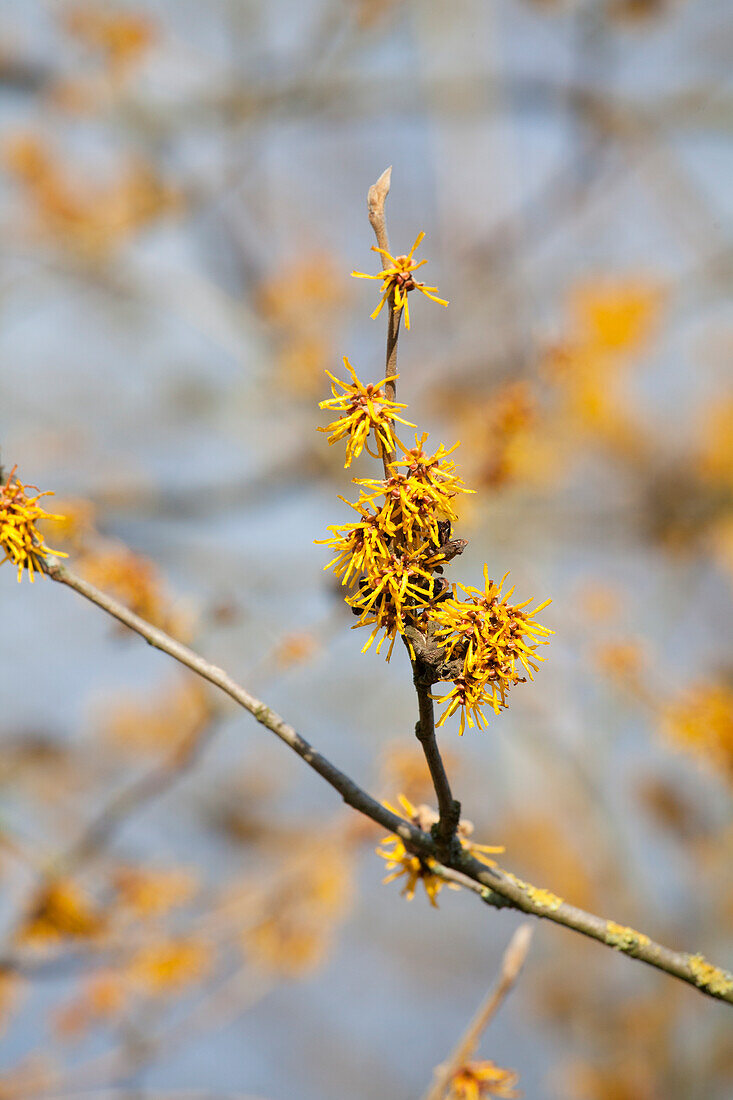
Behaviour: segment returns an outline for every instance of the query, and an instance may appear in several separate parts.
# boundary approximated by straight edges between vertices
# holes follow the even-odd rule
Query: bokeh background
[[[398,253],[424,228],[428,271],[451,307],[414,302],[412,331],[400,341],[400,395],[414,420],[457,453],[473,496],[458,531],[471,542],[449,575],[477,585],[485,560],[496,579],[509,570],[520,598],[554,599],[542,619],[557,631],[535,683],[514,688],[509,711],[459,740],[454,722],[439,737],[477,840],[505,845],[504,866],[575,903],[731,967],[733,725],[729,635],[733,537],[733,400],[725,379],[731,348],[731,26],[725,0],[153,0],[124,3],[6,0],[0,8],[0,438],[4,468],[57,495],[47,540],[70,553],[74,567],[221,663],[379,797],[430,797],[414,737],[415,703],[406,656],[359,655],[362,639],[324,568],[326,525],[347,521],[348,474],[317,428],[329,370],[347,353],[364,379],[382,377],[384,320],[370,321],[375,285],[349,279],[351,268],[377,271],[365,206],[366,188],[392,163],[388,226]],[[517,919],[446,891],[437,911],[382,884],[376,832],[345,812],[331,791],[264,731],[60,585],[18,583],[10,566],[0,572],[0,1096],[243,1094],[277,1100],[407,1100],[421,1095],[490,984]],[[538,924],[524,978],[482,1040],[481,1054],[516,1070],[531,1100],[725,1100],[733,1091],[733,1054],[725,1006],[560,928]],[[354,476],[376,476],[363,456]]]

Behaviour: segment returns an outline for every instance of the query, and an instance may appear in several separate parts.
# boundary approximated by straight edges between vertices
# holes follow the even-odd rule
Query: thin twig
[[[423,1100],[442,1100],[454,1075],[471,1057],[484,1031],[515,984],[525,962],[532,936],[532,927],[528,924],[522,924],[515,932],[503,955],[500,975],[498,980],[489,992],[446,1062],[437,1068],[434,1082],[425,1096]]]
[[[385,204],[390,188],[392,166],[386,169],[375,183],[369,188],[367,202],[369,220],[376,236],[378,248],[384,250],[380,255],[383,269],[389,267],[389,261],[384,252],[389,252],[389,240],[386,225]],[[397,352],[402,310],[394,311],[394,292],[392,292],[387,303],[387,337],[385,374],[388,379],[397,374]],[[389,477],[389,463],[394,457],[394,453],[380,444],[385,477]],[[385,384],[385,395],[389,401],[396,401],[397,387],[395,378]]]
[[[181,1018],[163,1030],[143,1037],[132,1059],[128,1050],[116,1048],[74,1066],[66,1073],[60,1068],[42,1069],[15,1084],[8,1084],[7,1095],[11,1100],[65,1097],[98,1087],[117,1084],[169,1054],[175,1049],[199,1038],[203,1030],[218,1030],[262,1001],[274,987],[272,979],[242,966],[197,1003]]]
[[[48,576],[81,595],[144,638],[149,644],[167,654],[225,692],[285,743],[338,792],[347,804],[401,838],[418,854],[434,859],[439,856],[434,838],[390,811],[361,788],[320,753],[268,706],[253,696],[222,670],[135,614],[88,582],[76,576],[53,557],[48,557],[44,570]],[[717,967],[711,974],[702,969],[697,956],[671,950],[638,933],[621,936],[608,920],[572,906],[544,891],[539,891],[497,867],[488,868],[462,849],[453,852],[445,870],[439,861],[431,870],[457,881],[452,873],[457,872],[483,887],[478,893],[488,904],[500,908],[508,905],[530,915],[550,920],[624,953],[683,981],[716,1000],[733,1004],[733,977]]]

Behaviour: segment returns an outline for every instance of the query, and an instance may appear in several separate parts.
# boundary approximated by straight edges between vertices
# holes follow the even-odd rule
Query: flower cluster
[[[382,840],[376,851],[386,862],[387,875],[382,882],[386,884],[404,876],[403,895],[412,901],[418,881],[422,883],[431,905],[437,907],[436,897],[445,884],[452,889],[459,889],[457,885],[446,881],[435,873],[433,859],[412,854],[398,835],[390,834]],[[402,793],[398,797],[401,810],[386,802],[383,805],[424,832],[430,832],[432,826],[438,822],[439,816],[432,808],[426,805],[415,806]],[[505,848],[477,844],[469,839],[473,832],[473,823],[462,819],[458,824],[457,834],[461,847],[487,866],[496,866],[490,855],[503,852]]]
[[[393,456],[399,446],[405,458],[387,462],[385,479],[356,478],[352,481],[362,488],[357,503],[345,501],[358,515],[358,522],[331,526],[332,537],[320,541],[328,545],[334,555],[328,565],[351,591],[345,600],[359,618],[358,626],[373,626],[363,650],[368,649],[380,632],[384,632],[377,645],[377,653],[386,638],[390,640],[388,660],[398,633],[404,635],[408,621],[417,619],[448,587],[439,575],[446,559],[444,547],[450,536],[451,521],[457,518],[453,502],[458,494],[468,492],[448,456],[454,451],[441,447],[432,455],[424,450],[427,434],[417,437],[415,447],[409,450],[394,433],[394,420],[407,424],[394,411],[406,407],[385,398],[380,387],[393,378],[387,378],[376,386],[364,386],[346,359],[354,383],[339,383],[345,394],[322,403],[322,407],[337,408],[345,415],[324,430],[334,432],[330,442],[347,438],[347,464],[365,448],[369,453],[368,441],[371,431],[385,454]]]
[[[460,733],[466,725],[483,727],[485,705],[497,712],[506,705],[507,689],[531,676],[540,659],[535,652],[551,632],[537,623],[525,604],[513,606],[486,574],[485,591],[463,588],[468,600],[461,600],[443,575],[445,565],[465,549],[465,540],[453,537],[457,498],[473,491],[465,486],[452,456],[459,444],[429,449],[427,433],[416,434],[413,447],[402,442],[395,428],[409,423],[400,415],[407,406],[396,401],[396,373],[373,385],[363,384],[347,358],[343,359],[352,381],[342,382],[329,373],[333,396],[322,402],[320,407],[338,412],[340,417],[319,431],[330,432],[329,443],[346,441],[346,468],[364,451],[383,460],[383,477],[353,477],[360,491],[357,501],[345,501],[356,514],[349,523],[329,526],[330,538],[320,540],[333,553],[325,569],[332,569],[347,591],[345,599],[361,625],[372,628],[362,652],[376,642],[377,653],[388,640],[387,661],[391,656],[397,635],[403,636],[413,662],[420,660],[423,681],[453,680],[452,690],[440,700],[448,703],[439,725],[461,708]],[[415,288],[434,299],[433,289],[415,281],[414,273],[423,263],[412,258],[423,237],[422,232],[407,255],[393,257],[382,249],[375,249],[386,258],[382,277],[353,272],[357,277],[382,279],[382,296],[375,317],[388,299],[396,311],[404,310],[408,329],[407,294]],[[405,852],[395,849],[396,865],[408,874],[408,894],[426,868]],[[432,901],[440,887],[427,880]]]
[[[547,644],[547,636],[553,632],[536,622],[534,616],[550,603],[549,599],[531,612],[527,610],[530,600],[518,605],[508,603],[514,589],[504,594],[502,590],[507,574],[498,585],[489,579],[488,566],[484,566],[484,590],[459,585],[469,600],[447,599],[434,609],[432,617],[438,628],[435,635],[442,643],[448,660],[461,659],[462,668],[451,691],[436,700],[448,704],[438,723],[440,725],[460,707],[461,711],[460,734],[464,733],[465,723],[483,728],[484,719],[482,707],[489,705],[497,715],[506,705],[506,697],[510,686],[532,678],[542,658],[537,652],[537,646]]]
[[[405,327],[410,330],[410,321],[408,297],[409,292],[416,289],[430,299],[444,306],[450,304],[446,300],[439,298],[435,293],[437,287],[429,286],[414,279],[414,272],[425,264],[426,260],[417,262],[412,257],[426,234],[420,232],[408,255],[401,255],[394,257],[385,249],[372,246],[372,250],[383,256],[387,262],[381,274],[375,275],[353,271],[352,277],[381,281],[381,300],[371,316],[376,318],[387,301],[392,298],[394,311],[399,314],[404,308]]]
[[[45,511],[37,502],[44,496],[53,494],[49,492],[40,493],[35,486],[25,486],[15,477],[15,466],[5,484],[0,485],[0,547],[5,555],[0,562],[11,561],[17,568],[18,582],[22,579],[23,571],[27,568],[30,580],[34,582],[34,573],[42,571],[42,565],[49,553],[63,557],[67,556],[46,546],[37,526],[38,521],[49,518],[62,519]],[[27,495],[27,489],[33,490],[35,495]]]

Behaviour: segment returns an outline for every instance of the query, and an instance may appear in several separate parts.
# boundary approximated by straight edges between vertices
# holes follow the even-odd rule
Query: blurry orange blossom
[[[701,761],[710,767],[729,783],[733,783],[733,688],[724,680],[707,680],[693,684],[664,705],[661,714],[661,730],[673,744],[698,756]]]
[[[194,676],[182,676],[150,697],[134,700],[126,693],[118,699],[113,698],[96,707],[95,724],[102,726],[106,734],[116,745],[135,753],[141,751],[154,754],[185,744],[209,722],[212,716],[212,707],[208,693],[201,680]]]
[[[51,880],[38,891],[23,919],[17,934],[18,941],[23,944],[44,946],[48,943],[63,939],[88,939],[99,935],[106,929],[106,919],[88,895],[74,882],[68,879],[59,878]]]
[[[161,938],[145,946],[135,953],[126,969],[126,975],[133,988],[144,994],[152,996],[165,996],[177,993],[188,986],[197,982],[209,972],[213,959],[213,951],[210,945],[202,940],[178,936]]]

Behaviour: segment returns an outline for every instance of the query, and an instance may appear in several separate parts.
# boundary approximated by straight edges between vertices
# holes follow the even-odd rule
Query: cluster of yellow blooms
[[[426,454],[423,447],[427,437],[425,433],[410,450],[394,437],[406,458],[388,463],[388,476],[383,479],[354,479],[354,483],[364,487],[357,502],[349,505],[359,514],[359,522],[329,527],[333,537],[324,541],[335,554],[326,568],[333,568],[344,585],[357,590],[345,600],[360,617],[358,625],[373,625],[373,629],[362,650],[367,650],[382,629],[384,633],[377,646],[378,653],[385,638],[390,638],[389,660],[397,633],[405,634],[406,618],[420,616],[436,597],[446,591],[446,584],[432,574],[441,572],[445,555],[443,546],[450,532],[450,524],[456,517],[452,501],[457,494],[467,491],[442,445],[434,454]],[[343,418],[325,430],[350,432],[346,466],[363,449],[353,442],[364,423],[361,408],[356,408],[346,426]],[[376,403],[373,427],[378,440],[393,438],[393,428],[384,428],[385,405]],[[356,393],[361,385],[357,378],[352,388]]]
[[[27,569],[31,583],[34,579],[34,573],[42,571],[42,564],[49,553],[63,557],[67,556],[47,547],[37,527],[39,520],[60,518],[46,512],[37,502],[44,496],[53,495],[49,492],[39,492],[35,486],[25,486],[15,477],[15,466],[5,483],[0,485],[0,547],[5,555],[0,562],[11,561],[17,568],[18,582],[22,579],[23,571]],[[27,489],[35,490],[35,495],[27,495]]]
[[[496,713],[505,706],[508,688],[531,676],[541,658],[536,651],[551,632],[534,621],[534,613],[527,610],[529,601],[515,607],[485,572],[485,590],[462,588],[468,599],[461,601],[442,575],[445,564],[465,547],[465,541],[452,538],[452,524],[457,520],[456,497],[474,491],[466,488],[451,457],[459,444],[426,451],[427,432],[415,437],[415,446],[407,447],[396,434],[396,423],[414,427],[399,414],[407,407],[395,400],[394,383],[398,376],[393,374],[372,385],[363,385],[347,358],[343,359],[352,381],[343,383],[330,374],[333,395],[319,406],[338,413],[338,419],[319,431],[329,432],[329,444],[346,441],[345,469],[364,451],[383,460],[384,478],[353,478],[361,490],[357,502],[344,501],[358,514],[355,522],[330,526],[331,538],[321,540],[334,554],[328,565],[349,591],[344,599],[358,617],[357,626],[373,627],[362,651],[366,651],[381,633],[376,650],[388,639],[388,661],[398,634],[405,637],[409,626],[437,641],[451,666],[454,688],[440,700],[448,704],[439,724],[461,708],[460,734],[466,725],[483,727],[482,708],[489,704]],[[390,261],[380,277],[354,272],[357,277],[382,279],[382,296],[373,316],[377,316],[386,301],[408,328],[407,294],[415,288],[436,301],[434,289],[414,281],[413,272],[425,262],[416,263],[412,257],[423,236],[421,232],[408,256],[394,256],[375,248]],[[414,646],[406,639],[411,656],[415,658]],[[373,432],[375,451],[368,447]]]

